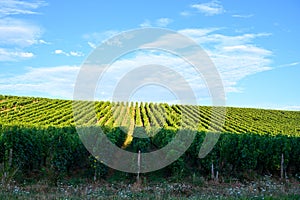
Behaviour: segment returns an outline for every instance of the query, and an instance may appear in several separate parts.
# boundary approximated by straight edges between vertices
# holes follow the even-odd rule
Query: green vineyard
[[[143,127],[187,128],[202,131],[215,131],[216,127],[211,123],[212,107],[188,105],[169,105],[165,103],[127,103],[121,102],[115,103],[100,101],[93,103],[94,107],[90,106],[91,102],[80,102],[78,109],[83,111],[83,116],[78,115],[79,118],[77,123],[87,125],[96,125],[114,127],[126,126]],[[20,97],[10,96],[0,96],[0,123],[4,124],[46,126],[70,126],[75,125],[72,107],[72,101],[68,100],[55,100],[43,98]],[[290,111],[267,110],[247,108],[236,108],[226,107],[225,122],[223,126],[216,129],[222,132],[241,133],[251,133],[276,135],[280,134],[290,136],[300,136],[300,112]],[[188,119],[183,120],[179,119],[183,112]]]
[[[221,177],[246,175],[250,173],[282,175],[281,171],[290,176],[297,176],[300,172],[300,112],[227,107],[225,116],[214,107],[189,105],[171,105],[164,103],[143,103],[98,101],[94,102],[62,100],[41,98],[8,96],[0,95],[0,174],[14,169],[18,170],[18,176],[22,180],[32,176],[45,177],[56,180],[74,174],[89,178],[94,177],[106,179],[112,174],[111,170],[99,160],[95,159],[87,150],[80,140],[75,127],[79,126],[88,132],[100,128],[104,130],[109,140],[119,147],[131,152],[149,152],[157,150],[168,144],[175,136],[178,129],[193,130],[197,133],[194,141],[186,152],[176,161],[170,165],[156,172],[146,174],[150,177],[157,173],[164,177],[182,177],[194,174],[209,177],[212,164]],[[205,158],[199,159],[198,153],[207,132],[216,133],[221,133],[218,141],[212,151]],[[73,112],[74,107],[78,110],[75,116]],[[144,137],[134,137],[139,134]],[[142,127],[144,131],[140,133]],[[134,160],[132,165],[136,165]]]

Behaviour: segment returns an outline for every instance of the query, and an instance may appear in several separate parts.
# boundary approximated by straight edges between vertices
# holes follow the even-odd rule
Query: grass
[[[266,179],[255,182],[244,183],[238,182],[228,184],[226,183],[215,183],[207,181],[200,185],[189,183],[191,182],[177,183],[167,181],[163,182],[152,182],[143,181],[141,185],[128,180],[123,182],[117,181],[103,182],[105,181],[93,182],[85,180],[81,180],[76,183],[73,181],[65,181],[60,183],[56,186],[50,185],[46,181],[42,181],[30,184],[26,183],[22,184],[14,182],[5,186],[0,185],[0,199],[71,199],[156,199],[218,199],[222,200],[241,199],[289,200],[300,200],[300,184],[295,180],[291,180],[287,183],[272,179]]]

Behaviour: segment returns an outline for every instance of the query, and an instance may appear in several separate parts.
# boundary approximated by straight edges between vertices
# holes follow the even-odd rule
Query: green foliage
[[[98,137],[96,133],[102,130],[111,142],[121,148],[126,140],[128,130],[132,131],[134,137],[132,141],[126,148],[134,152],[149,152],[157,150],[165,146],[174,139],[178,130],[192,130],[197,131],[196,137],[188,150],[175,162],[164,170],[173,175],[180,177],[186,172],[190,171],[203,174],[209,174],[213,163],[217,172],[229,175],[252,171],[262,174],[267,173],[279,174],[281,165],[281,155],[284,155],[284,170],[293,175],[300,173],[300,129],[299,125],[300,117],[300,112],[265,110],[243,108],[226,108],[227,112],[225,125],[221,127],[216,123],[211,121],[212,107],[185,105],[175,105],[148,103],[98,102],[92,103],[87,101],[77,102],[73,104],[83,111],[76,120],[86,132],[86,136],[92,144],[92,148],[87,151],[76,131],[72,110],[72,101],[25,97],[17,97],[0,95],[0,164],[2,172],[9,172],[13,175],[16,168],[24,177],[31,173],[42,173],[46,176],[52,176],[56,180],[81,170],[97,179],[106,177],[108,168],[101,162],[101,158],[96,159],[92,157],[89,151],[96,155],[97,149],[103,143],[103,138]],[[198,159],[198,154],[207,132],[216,129],[224,130],[212,151],[203,159]],[[168,156],[176,155],[176,152],[169,152]],[[188,116],[183,121],[182,114]],[[217,115],[216,118],[220,119],[223,116]],[[178,148],[182,144],[178,143]]]
[[[105,175],[104,171],[107,171],[107,167],[99,161],[95,162],[90,160],[90,154],[82,143],[76,131],[75,127],[50,127],[18,126],[2,125],[0,128],[0,147],[1,151],[0,156],[0,171],[12,173],[14,169],[18,169],[22,177],[33,172],[43,174],[52,181],[56,181],[67,175],[79,170],[84,170],[89,171],[90,169],[95,167],[96,171],[101,174],[96,176],[101,177]],[[110,133],[106,136],[116,145],[121,145],[125,139],[125,134],[119,129],[112,129]],[[8,168],[8,163],[10,163]]]
[[[106,176],[108,171],[108,167],[105,165],[104,165],[102,161],[95,157],[91,155],[90,154],[89,159],[90,166],[93,176],[93,180],[96,181],[99,179],[107,177]]]
[[[174,105],[149,103],[141,104],[131,102],[130,104],[122,102],[113,103],[106,101],[94,102],[92,107],[91,102],[85,101],[73,102],[69,100],[58,100],[41,98],[25,97],[7,96],[1,95],[0,104],[0,124],[30,125],[53,126],[69,126],[74,125],[73,112],[72,105],[76,105],[78,109],[83,111],[77,120],[82,125],[99,125],[112,127],[119,126],[121,122],[131,120],[130,117],[134,119],[136,126],[145,126],[148,133],[151,127],[176,128],[182,128],[195,129],[199,131],[214,131],[215,128],[219,128],[225,132],[238,133],[255,133],[261,135],[277,135],[279,134],[291,136],[300,136],[300,112],[256,109],[246,108],[236,108],[226,107],[226,121],[224,127],[219,127],[220,125],[211,123],[212,107],[203,106],[179,105]],[[133,108],[134,112],[128,113],[123,111],[128,107]],[[188,119],[180,118],[183,113]],[[217,115],[216,118],[220,120],[222,116]]]

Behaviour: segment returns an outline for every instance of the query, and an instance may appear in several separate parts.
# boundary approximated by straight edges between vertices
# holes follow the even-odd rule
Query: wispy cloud
[[[217,31],[222,29],[223,28],[215,27],[210,27],[212,28],[207,28],[191,29],[182,29],[178,31],[180,33],[192,38],[193,39],[198,39],[205,36],[206,38],[208,35],[212,35],[213,32]]]
[[[180,58],[167,53],[154,51],[139,51],[131,54],[129,58],[123,58],[118,60],[112,64],[101,78],[98,89],[96,92],[98,98],[100,93],[102,99],[110,100],[114,93],[113,93],[118,83],[122,80],[125,75],[133,73],[132,71],[142,66],[150,66],[150,69],[153,64],[158,64],[169,68],[180,74],[185,80],[189,81],[196,91],[198,95],[198,99],[205,97],[207,97],[208,94],[206,90],[204,82],[201,79],[201,77],[195,76],[195,72],[190,65]],[[154,77],[149,75],[147,67],[145,67],[145,71],[141,71],[135,76],[139,76],[135,80],[142,77],[149,77],[143,80],[154,83],[148,87],[142,87],[138,88],[138,94],[133,101],[142,99],[145,101],[153,101],[157,102],[162,101],[166,101],[168,102],[174,100],[172,97],[168,98],[166,96],[166,88],[152,87],[158,85],[154,84],[162,81],[156,81],[159,80],[170,80],[170,76],[174,76],[176,74],[170,72],[166,73],[162,71],[157,72],[161,75]],[[172,86],[178,90],[182,90],[182,84],[179,83],[178,77],[171,80],[174,81],[169,82]],[[168,84],[163,86],[168,87]],[[143,73],[147,73],[146,75]],[[177,84],[175,83],[177,80]]]
[[[39,42],[37,43],[41,44],[50,45],[51,43],[41,39],[37,41]]]
[[[284,106],[277,109],[284,110],[299,111],[300,111],[300,105],[293,105],[291,106]]]
[[[226,52],[231,53],[229,52],[238,53],[246,53],[258,55],[271,55],[272,53],[271,51],[251,45],[247,44],[249,45],[244,44],[244,45],[227,46],[226,46],[222,49]]]
[[[92,42],[88,42],[88,45],[92,48],[94,49],[98,46]]]
[[[81,57],[85,55],[81,52],[75,51],[66,52],[60,49],[58,49],[54,51],[54,54],[61,55],[70,56]]]
[[[0,82],[0,92],[15,95],[20,95],[37,94],[40,96],[50,97],[65,98],[72,99],[73,94],[73,90],[76,78],[79,70],[79,66],[60,66],[56,67],[36,68],[28,68],[26,73],[21,75],[9,76],[10,75],[1,77]]]
[[[156,25],[160,27],[165,27],[171,23],[173,22],[173,20],[169,18],[161,18],[156,20]]]
[[[1,0],[0,3],[0,15],[1,17],[5,16],[23,14],[36,14],[39,12],[33,11],[41,7],[46,5],[48,4],[44,1],[41,1],[41,0],[29,2],[17,0]]]
[[[239,81],[248,76],[264,71],[273,69],[270,67],[271,63],[272,51],[258,46],[255,44],[254,39],[261,37],[266,37],[271,35],[267,33],[257,33],[239,34],[232,36],[219,33],[222,28],[208,28],[206,29],[188,29],[180,30],[179,32],[192,38],[202,46],[216,66],[222,78],[225,90],[227,93],[238,92],[242,92],[242,88],[239,87]],[[137,67],[149,64],[158,63],[164,66],[168,66],[180,73],[190,84],[195,92],[198,99],[202,99],[209,98],[209,92],[208,92],[204,81],[198,76],[196,74],[192,67],[180,58],[166,54],[149,52],[140,52],[133,56],[116,61],[107,72],[107,75],[103,77],[103,81],[101,85],[108,87],[98,92],[103,98],[107,98],[111,97],[115,86],[122,77],[131,70]],[[139,94],[151,100],[151,94],[156,93],[160,93],[156,96],[164,96],[162,91],[156,90],[151,91],[147,90]],[[171,42],[166,38],[162,38],[157,42]],[[176,41],[179,47],[181,41]]]
[[[140,27],[144,28],[146,27],[150,27],[154,26],[159,27],[165,27],[169,25],[169,24],[173,22],[173,20],[169,18],[159,18],[152,22],[149,20],[148,19],[144,20],[144,22],[140,24]]]
[[[211,16],[221,14],[225,12],[224,8],[223,7],[219,1],[211,1],[211,2],[196,4],[191,5],[191,7],[196,9],[201,13],[207,16]]]
[[[54,54],[61,55],[59,54],[67,55],[67,53],[62,50],[58,49],[54,51]]]
[[[0,61],[15,61],[21,59],[26,59],[31,58],[35,55],[34,54],[30,52],[26,52],[19,50],[9,50],[2,48],[0,48]]]
[[[71,56],[80,57],[84,56],[85,55],[81,52],[75,51],[70,51],[69,55]]]
[[[222,28],[212,27],[214,28],[194,29],[187,29],[179,30],[180,33],[192,38],[195,41],[206,51],[218,70],[222,79],[226,93],[238,92],[242,92],[242,88],[239,87],[239,81],[248,76],[264,71],[273,69],[270,67],[271,63],[272,51],[256,45],[254,39],[261,37],[267,37],[271,35],[267,33],[250,33],[244,34],[228,35],[221,33]],[[180,58],[166,53],[151,51],[140,51],[135,54],[116,60],[105,73],[99,84],[104,87],[98,89],[97,94],[101,94],[101,99],[109,99],[112,95],[115,86],[125,74],[137,67],[149,64],[158,64],[169,67],[179,73],[188,81],[195,92],[197,99],[201,99],[210,98],[205,83],[200,76],[197,76],[192,66]],[[10,79],[5,78],[1,79],[2,91],[6,88],[6,92],[9,88],[12,92],[16,89],[18,84],[22,89],[32,91],[34,88],[45,93],[49,92],[47,96],[51,95],[56,97],[69,98],[71,89],[73,87],[79,67],[75,66],[71,68],[65,67],[55,67],[53,72],[51,68],[39,69],[31,69],[23,76],[17,76]],[[151,99],[154,93],[164,97],[165,90],[161,90],[149,88],[138,94]],[[75,54],[70,52],[66,52],[58,48],[54,53],[61,55],[75,56]],[[43,81],[38,78],[39,76],[47,78]],[[56,91],[52,85],[55,85],[55,88],[60,88]],[[72,73],[67,72],[70,69]],[[64,86],[68,83],[68,87]]]
[[[186,17],[191,15],[191,12],[187,11],[183,11],[179,13],[180,15]]]
[[[0,45],[4,45],[8,47],[16,47],[16,46],[21,48],[30,46],[38,43],[42,32],[41,28],[35,25],[25,22],[24,21],[12,18],[3,18],[5,19],[0,19]]]
[[[232,17],[239,18],[250,18],[254,16],[253,14],[242,15],[240,14],[233,14]]]
[[[144,28],[147,27],[151,27],[152,25],[150,21],[150,20],[147,19],[143,21],[140,25],[140,27]]]
[[[253,43],[253,39],[260,37],[266,37],[272,35],[269,33],[251,33],[239,34],[232,36],[227,35],[219,33],[215,33],[203,35],[203,31],[211,30],[215,30],[213,29],[209,29],[205,28],[207,29],[188,29],[180,30],[179,32],[193,38],[195,40],[200,44],[205,45],[210,45],[222,44],[223,46],[227,46],[245,44],[249,43],[249,44]]]
[[[254,43],[254,39],[260,37],[266,37],[271,35],[267,33],[250,33],[231,36],[219,33],[217,32],[223,28],[208,28],[204,29],[189,29],[179,30],[179,32],[190,37],[198,43],[208,54],[220,73],[224,83],[225,91],[228,92],[241,92],[243,89],[238,87],[239,81],[248,76],[264,71],[273,69],[270,67],[272,60],[271,62],[272,51],[258,46]],[[168,66],[177,65],[181,67],[176,68],[182,72],[188,67],[183,64],[179,60],[172,57],[164,56],[157,57],[149,55],[149,61],[156,62]],[[139,54],[130,65],[132,66],[138,59],[141,66],[147,59],[147,55],[143,55],[141,59]],[[198,92],[203,90],[204,86],[196,82],[193,84]],[[171,43],[167,38],[161,38],[158,42]],[[186,79],[200,81],[195,77],[189,77]],[[176,41],[177,46],[182,46],[180,41]],[[160,61],[159,59],[169,61],[165,63]],[[129,66],[125,63],[119,66]],[[169,39],[173,39],[171,34]],[[193,74],[191,71],[187,74]]]
[[[228,92],[241,92],[242,90],[238,86],[239,81],[247,76],[255,74],[264,71],[273,69],[270,66],[272,62],[271,58],[272,54],[272,51],[261,47],[257,47],[254,41],[255,38],[271,36],[269,33],[255,33],[239,34],[232,36],[227,35],[219,33],[216,27],[211,29],[188,29],[182,30],[179,32],[192,38],[200,44],[202,48],[206,51],[212,60],[215,64],[221,75],[224,83],[225,89]]]
[[[102,32],[98,32],[88,33],[83,35],[83,39],[87,41],[87,43],[90,47],[94,49],[103,42],[103,41],[108,39],[120,32],[121,31],[113,30],[110,30]]]
[[[13,61],[17,61],[20,59],[24,59],[33,58],[34,54],[25,50],[28,47],[32,45],[42,43],[43,40],[39,39],[42,33],[41,28],[37,26],[21,20],[12,18],[0,18],[0,43],[1,47],[0,52],[1,52],[0,57],[1,62]]]
[[[1,52],[0,61],[17,61],[18,59],[29,58],[34,57],[33,53],[25,51],[25,48],[35,44],[47,44],[44,40],[40,39],[42,32],[41,28],[38,26],[20,19],[14,18],[15,15],[20,15],[37,14],[36,10],[41,7],[47,4],[43,1],[33,1],[29,2],[17,0],[0,0],[0,38]]]
[[[277,68],[290,67],[291,67],[295,66],[300,65],[300,62],[298,61],[296,62],[295,62],[284,64],[278,66]]]

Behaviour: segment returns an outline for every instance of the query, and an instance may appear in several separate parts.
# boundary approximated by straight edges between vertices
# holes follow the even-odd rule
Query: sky
[[[155,27],[175,31],[195,41],[207,54],[219,72],[224,88],[227,106],[293,110],[300,110],[300,94],[299,90],[300,82],[300,20],[300,3],[296,0],[280,0],[276,1],[266,0],[238,1],[234,0],[218,1],[187,0],[141,1],[135,0],[119,1],[115,0],[107,1],[97,0],[81,1],[31,0],[27,1],[15,0],[0,0],[0,94],[44,97],[66,99],[72,99],[77,76],[82,66],[96,48],[108,39],[126,31],[140,28]],[[188,81],[194,91],[198,104],[205,105],[211,105],[209,93],[204,81],[193,71],[191,67],[180,58],[163,51],[154,51],[140,50],[116,59],[99,83],[95,96],[101,100],[111,100],[114,88],[122,76],[136,67],[147,64],[157,64],[172,67]],[[166,88],[155,85],[148,85],[141,88],[132,94],[131,100],[176,103],[176,96]]]

